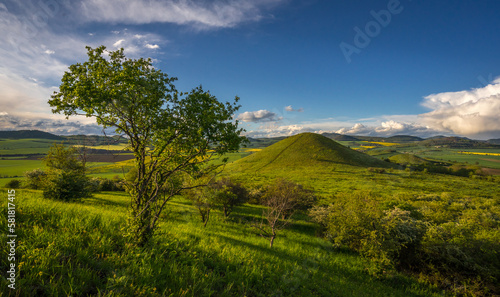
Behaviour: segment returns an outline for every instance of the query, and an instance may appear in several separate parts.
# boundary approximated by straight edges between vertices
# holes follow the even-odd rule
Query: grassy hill
[[[0,139],[24,139],[28,138],[37,139],[44,139],[59,140],[63,140],[66,138],[45,132],[36,130],[20,130],[18,131],[0,131]]]
[[[389,157],[389,160],[392,162],[404,165],[418,165],[430,163],[430,162],[424,159],[412,154],[399,154]]]
[[[240,172],[247,171],[254,171],[287,170],[302,167],[326,167],[338,164],[365,167],[391,167],[391,164],[382,161],[360,152],[348,148],[322,135],[311,133],[303,133],[285,139],[251,155],[237,161],[229,166],[231,170]]]
[[[498,148],[499,146],[494,144],[483,141],[472,140],[467,138],[461,137],[433,137],[419,142],[420,145],[429,146],[443,147],[450,148],[486,148],[493,147]]]

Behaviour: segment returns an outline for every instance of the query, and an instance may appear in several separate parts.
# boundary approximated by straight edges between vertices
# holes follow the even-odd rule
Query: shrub
[[[228,217],[232,211],[234,207],[240,205],[244,203],[248,200],[248,191],[240,184],[236,183],[231,180],[227,178],[223,178],[210,185],[208,189],[212,191],[211,199],[214,205],[220,208],[224,215],[224,217]]]
[[[43,195],[45,198],[49,198],[59,200],[67,201],[80,198],[90,197],[91,193],[89,187],[88,179],[84,176],[77,172],[73,172],[61,171],[62,172],[54,173],[49,175],[45,184]]]
[[[383,211],[377,198],[368,193],[358,193],[358,194],[336,197],[334,203],[327,207],[315,207],[309,213],[317,223],[326,227],[325,235],[338,247],[345,246],[358,252],[363,256],[372,260],[373,266],[370,271],[376,275],[383,271],[392,270],[401,267],[408,267],[415,264],[425,231],[425,224],[411,216],[411,212],[397,207]]]
[[[20,188],[21,186],[21,180],[15,179],[14,179],[10,180],[10,181],[6,183],[5,188],[16,189]]]
[[[81,198],[92,196],[89,185],[89,179],[85,174],[85,165],[80,161],[76,155],[76,149],[72,147],[66,149],[63,144],[55,144],[50,149],[43,161],[48,168],[45,182],[43,182],[43,195],[45,198],[49,198],[66,201]]]
[[[38,168],[31,171],[26,171],[25,173],[25,177],[26,183],[25,187],[31,189],[42,189],[43,187],[44,180],[46,177],[46,172]]]

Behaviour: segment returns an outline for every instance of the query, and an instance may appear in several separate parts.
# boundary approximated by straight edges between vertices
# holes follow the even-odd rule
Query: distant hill
[[[353,136],[343,134],[333,133],[323,133],[320,135],[322,135],[328,138],[338,141],[359,141],[359,139]]]
[[[0,131],[0,139],[42,139],[59,140],[63,140],[66,138],[59,136],[50,133],[37,130],[19,130],[17,131]]]
[[[386,138],[386,141],[389,142],[394,142],[398,143],[403,142],[412,142],[421,141],[425,139],[419,137],[406,135],[396,135]]]
[[[439,146],[449,148],[479,148],[496,147],[500,146],[493,144],[483,141],[472,140],[464,137],[433,137],[422,141],[418,143],[426,146]]]
[[[500,145],[500,139],[490,139],[486,142],[493,144]]]
[[[311,133],[303,133],[289,137],[242,159],[236,161],[228,165],[227,169],[234,172],[255,171],[280,170],[304,167],[323,166],[330,166],[334,164],[340,164],[365,167],[389,167],[395,166],[360,152],[348,148],[322,135]]]

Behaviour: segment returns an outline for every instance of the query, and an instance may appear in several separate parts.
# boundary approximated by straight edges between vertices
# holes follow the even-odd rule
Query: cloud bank
[[[425,97],[422,105],[429,108],[433,111],[420,115],[422,122],[437,130],[444,131],[455,134],[481,138],[496,137],[500,137],[500,78],[497,78],[490,84],[484,87],[465,91],[455,92],[448,92],[430,95]]]

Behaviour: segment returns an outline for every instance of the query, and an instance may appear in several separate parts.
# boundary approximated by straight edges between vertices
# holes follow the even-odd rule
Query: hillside
[[[264,171],[273,170],[292,169],[300,167],[328,166],[339,164],[364,167],[390,167],[392,165],[365,154],[348,148],[322,135],[311,133],[305,133],[292,136],[270,146],[258,152],[237,161],[227,166],[229,171]]]
[[[403,165],[418,165],[430,163],[430,162],[424,159],[412,154],[408,154],[407,153],[403,154],[399,154],[389,157],[389,161]]]
[[[387,137],[386,140],[388,142],[410,142],[420,141],[425,140],[419,137],[407,135],[393,135],[395,136]]]
[[[450,148],[480,148],[499,147],[496,145],[483,141],[472,140],[464,137],[433,137],[420,142],[419,143],[420,145],[429,146],[436,146]]]
[[[42,139],[59,140],[63,140],[66,138],[45,132],[36,130],[20,130],[18,131],[0,131],[0,139]]]

